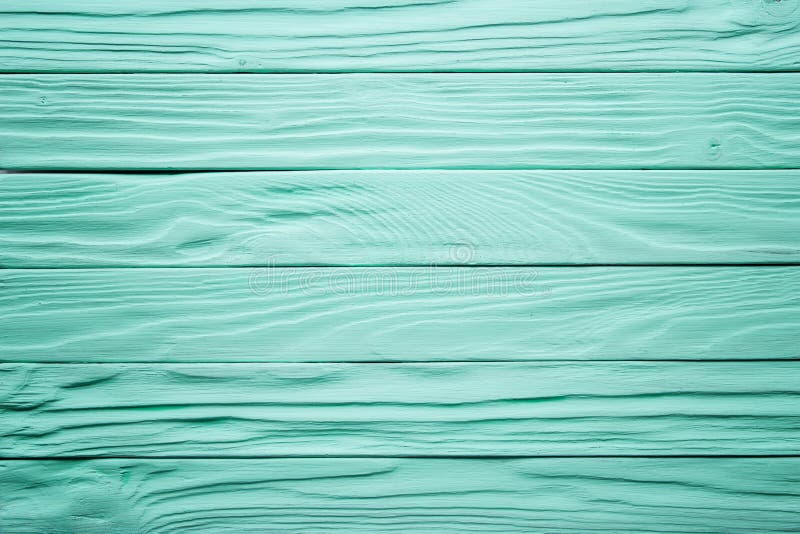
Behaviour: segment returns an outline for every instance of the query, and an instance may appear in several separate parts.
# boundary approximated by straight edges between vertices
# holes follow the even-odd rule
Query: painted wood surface
[[[693,455],[795,454],[800,448],[800,362],[568,362],[564,363],[334,364],[154,364],[64,365],[7,364],[0,366],[0,457],[117,456],[386,456]]]
[[[407,265],[766,263],[798,262],[800,255],[800,172],[794,171],[326,171],[159,175],[115,174],[9,174],[0,176],[0,264],[4,267],[206,266]]]
[[[290,71],[313,72],[368,71],[511,71],[762,70],[796,70],[800,65],[800,20],[797,0],[736,0],[725,2],[710,0],[607,0],[602,2],[523,0],[306,0],[300,3],[289,0],[228,0],[222,4],[208,0],[189,0],[117,2],[82,0],[79,5],[49,0],[29,0],[3,3],[0,13],[4,26],[0,60],[0,70],[15,72],[132,72],[155,71],[192,72]]]
[[[5,361],[80,362],[385,361],[591,359],[699,359],[798,358],[796,337],[800,321],[800,270],[794,267],[464,268],[341,268],[0,270],[2,321],[0,325],[0,356]]]
[[[11,75],[0,77],[0,167],[11,169],[171,170],[415,168],[587,168],[591,169],[800,168],[800,73],[750,74],[571,74],[353,74],[331,75]]]
[[[307,0],[188,0],[131,2],[27,0],[0,5],[0,169],[81,172],[0,174],[0,533],[11,534],[426,532],[791,532],[800,526],[800,292],[800,195],[800,0],[564,0]]]
[[[800,468],[799,458],[677,459],[627,459],[613,458],[492,460],[424,459],[358,459],[184,460],[7,461],[0,463],[0,488],[6,501],[0,511],[0,520],[9,533],[26,534],[45,532],[79,532],[87,534],[218,532],[233,530],[246,533],[399,532],[705,532],[793,532],[800,521],[798,509]]]

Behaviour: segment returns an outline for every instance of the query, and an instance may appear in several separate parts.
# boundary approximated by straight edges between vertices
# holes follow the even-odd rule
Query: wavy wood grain
[[[312,171],[306,172],[236,173],[163,175],[11,174],[0,176],[0,266],[9,267],[336,265],[525,265],[538,264],[769,263],[796,262],[800,257],[800,171]]]
[[[796,336],[800,321],[800,269],[793,267],[479,268],[343,268],[0,270],[2,321],[0,325],[0,357],[5,361],[80,362],[331,361],[611,359],[687,359],[798,358]]]
[[[228,0],[223,4],[206,0],[189,0],[118,2],[83,0],[77,5],[49,0],[30,0],[5,3],[0,8],[4,28],[0,56],[0,70],[15,72],[131,72],[154,71],[188,72],[267,72],[416,71],[581,70],[585,71],[686,70],[791,70],[800,68],[800,29],[797,0],[735,0],[728,3],[710,0],[608,0],[601,2],[518,0],[305,0],[301,5],[287,0]]]
[[[0,463],[0,491],[5,495],[0,520],[7,531],[16,534],[48,532],[77,532],[92,534],[215,532],[234,531],[247,533],[386,532],[699,532],[720,531],[738,533],[794,531],[799,521],[797,480],[800,475],[800,458],[746,459],[614,459],[610,458],[494,460],[415,459],[330,459],[230,460],[166,460],[8,461]]]
[[[281,75],[11,75],[0,77],[0,166],[11,169],[186,170],[409,168],[589,168],[593,169],[800,168],[800,73],[752,74],[572,74],[405,74]]]
[[[800,362],[699,362],[585,363],[513,364],[311,364],[55,365],[9,364],[0,366],[0,457],[110,456],[382,456],[692,455],[794,454],[800,446]]]

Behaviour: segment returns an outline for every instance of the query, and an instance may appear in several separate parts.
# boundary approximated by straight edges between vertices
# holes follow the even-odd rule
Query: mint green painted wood
[[[0,266],[13,267],[332,265],[458,265],[537,264],[768,263],[797,262],[800,255],[800,171],[351,171],[185,174],[178,175],[22,174],[0,175]]]
[[[334,532],[789,532],[800,525],[800,362],[798,358],[800,268],[789,266],[645,267],[654,264],[798,264],[800,142],[800,0],[610,0],[606,2],[516,0],[263,0],[136,2],[30,0],[1,6],[0,73],[0,100],[0,169],[99,171],[105,173],[0,175],[0,297],[0,505],[0,533]],[[110,174],[116,170],[260,170],[342,170],[164,175]],[[331,75],[218,75],[224,72],[317,72]],[[733,455],[793,455],[780,458],[724,458]],[[631,264],[639,267],[576,267],[588,264]],[[278,268],[291,265],[346,266],[342,268]]]
[[[2,321],[0,325],[0,357],[5,361],[78,362],[386,361],[592,359],[699,359],[798,358],[797,332],[800,327],[800,270],[794,267],[474,268],[341,268],[0,270]]]
[[[64,365],[8,364],[0,366],[0,455],[4,457],[110,456],[334,456],[563,455],[714,455],[793,454],[800,450],[800,362],[603,362],[538,363],[370,364],[152,364]]]
[[[145,169],[158,170],[181,169],[472,168],[588,168],[593,169],[800,168],[800,73],[750,74],[666,74],[406,74],[282,75],[11,75],[0,77],[0,167],[15,169]]]
[[[343,532],[425,532],[448,533],[481,532],[725,532],[738,533],[795,531],[800,519],[798,510],[800,466],[799,458],[678,459],[560,458],[511,460],[396,459],[329,459],[215,460],[157,460],[129,459],[82,461],[8,461],[0,463],[0,488],[5,500],[0,519],[6,531],[21,534],[48,532],[79,532],[83,534],[175,533],[194,532],[292,533]]]
[[[797,0],[691,0],[624,0],[547,2],[542,0],[303,0],[227,0],[223,3],[208,0],[128,1],[82,0],[79,4],[47,0],[27,0],[23,2],[4,2],[0,9],[4,29],[0,57],[0,69],[13,72],[48,71],[113,72],[169,71],[218,72],[257,71],[488,71],[531,70],[561,71],[712,70],[790,70],[800,68],[800,14]]]

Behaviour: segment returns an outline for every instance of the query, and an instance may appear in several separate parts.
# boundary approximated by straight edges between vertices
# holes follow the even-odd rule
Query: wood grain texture
[[[96,534],[219,532],[235,531],[248,533],[397,532],[463,533],[468,532],[741,532],[794,532],[800,519],[798,510],[800,466],[799,458],[737,459],[647,459],[573,458],[506,460],[405,459],[136,460],[52,461],[8,461],[0,463],[0,486],[5,502],[0,511],[0,520],[8,533],[76,532]]]
[[[185,170],[409,168],[588,168],[593,169],[800,168],[800,73],[750,74],[572,74],[397,74],[287,75],[11,75],[0,77],[0,166],[10,169],[101,170]]]
[[[461,71],[499,71],[774,70],[791,70],[800,68],[800,27],[797,0],[736,0],[725,2],[710,0],[607,0],[602,2],[522,0],[309,0],[300,3],[284,0],[228,0],[223,4],[206,0],[111,2],[100,0],[82,0],[77,6],[53,0],[28,0],[24,2],[5,2],[0,10],[4,25],[0,61],[0,70],[15,72],[131,72],[154,71],[181,72],[222,72]]]
[[[113,456],[382,456],[693,455],[793,454],[800,449],[800,362],[595,362],[567,363],[329,364],[154,364],[62,365],[8,364],[0,366],[0,457]]]
[[[4,361],[81,362],[382,361],[593,359],[689,359],[798,358],[797,332],[800,325],[800,269],[794,267],[474,268],[341,268],[0,270],[2,321],[0,325],[0,356]]]
[[[94,174],[9,174],[0,176],[0,265],[13,268],[48,267],[161,266],[444,265],[473,265],[715,263],[780,263],[800,260],[800,171],[311,171],[164,175]]]

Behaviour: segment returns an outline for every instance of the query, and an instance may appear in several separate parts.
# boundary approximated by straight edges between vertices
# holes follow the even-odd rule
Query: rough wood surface
[[[0,176],[0,264],[4,267],[150,266],[459,265],[750,263],[797,262],[800,256],[800,171],[312,171],[162,175],[10,174]]]
[[[4,361],[73,362],[314,361],[612,359],[683,359],[798,358],[796,337],[800,322],[800,268],[776,267],[491,268],[305,268],[0,270],[1,293],[0,356]]]
[[[564,0],[307,0],[189,0],[128,2],[28,0],[0,5],[0,170],[83,171],[0,175],[0,532],[10,534],[434,532],[791,532],[800,526],[800,292],[800,195],[800,0]],[[143,173],[180,170],[265,172]]]
[[[227,0],[223,3],[206,0],[141,0],[122,2],[83,0],[77,4],[50,0],[27,0],[23,2],[4,2],[0,9],[3,26],[0,69],[13,72],[98,72],[189,71],[196,72],[287,71],[310,72],[368,71],[498,71],[521,70],[571,71],[700,70],[791,70],[800,68],[800,20],[797,0],[691,0],[622,0],[549,2],[542,0],[381,0]]]
[[[44,532],[79,532],[83,534],[230,532],[258,533],[389,532],[434,532],[438,533],[497,532],[727,532],[747,534],[755,532],[794,532],[800,522],[798,480],[800,476],[800,458],[732,459],[687,458],[679,459],[630,459],[594,458],[501,460],[413,459],[334,459],[178,460],[10,461],[0,462],[0,488],[4,501],[0,516],[4,531],[15,534],[38,534]]]
[[[794,454],[800,447],[800,362],[570,362],[566,363],[330,364],[154,364],[62,365],[8,364],[0,366],[0,457],[111,456],[382,456],[692,455]]]
[[[800,168],[800,73],[750,74],[572,74],[353,74],[331,75],[11,75],[0,77],[0,167],[11,169],[186,170],[409,168],[589,168],[593,169]]]

